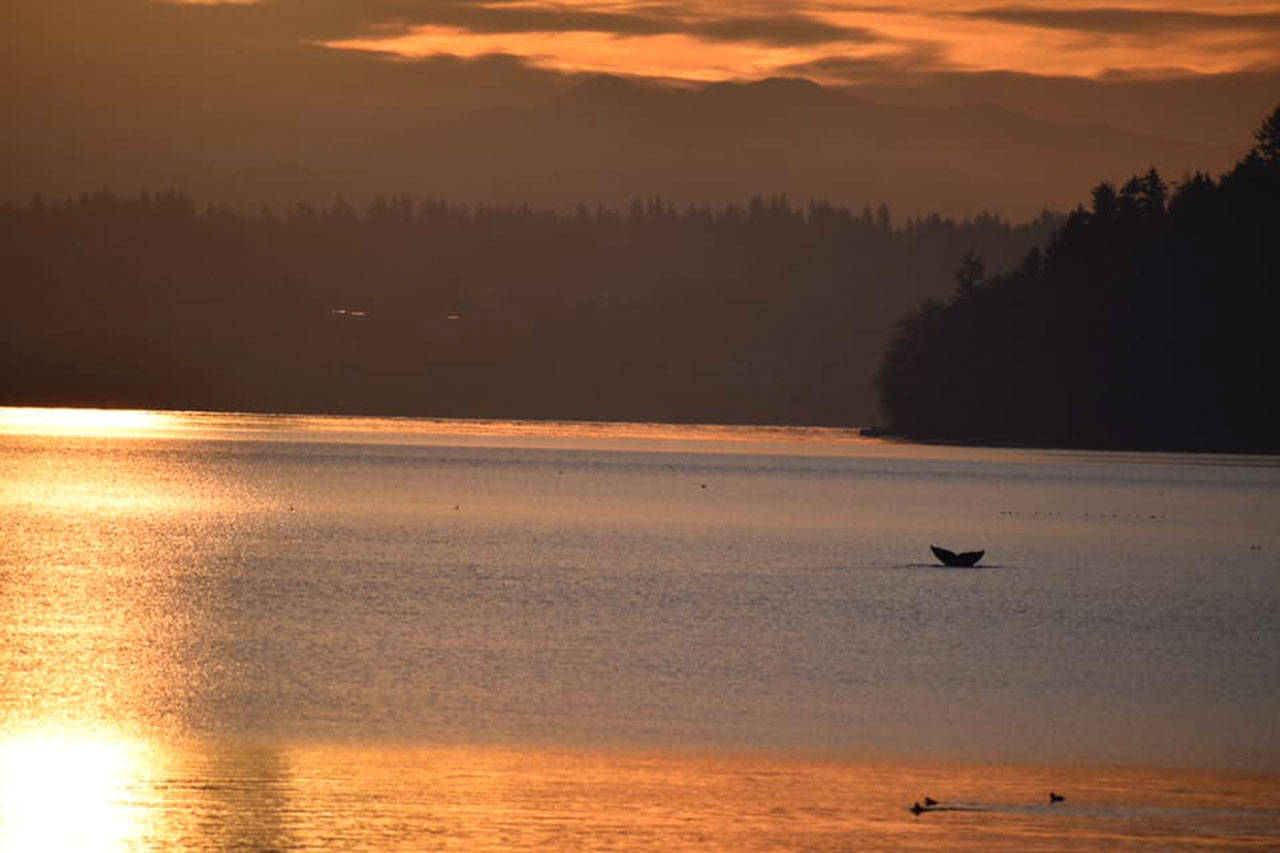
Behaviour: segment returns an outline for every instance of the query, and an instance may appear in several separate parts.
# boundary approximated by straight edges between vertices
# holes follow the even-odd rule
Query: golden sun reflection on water
[[[586,421],[461,419],[457,418],[324,415],[10,407],[0,406],[0,436],[39,440],[70,438],[97,439],[180,439],[202,441],[228,440],[309,443],[445,446],[481,446],[564,449],[575,448],[682,451],[699,450],[741,452],[760,450],[771,452],[871,453],[892,450],[896,445],[881,438],[865,437],[855,428]]]
[[[135,802],[134,794],[147,775],[150,751],[144,744],[106,735],[85,734],[81,735],[39,730],[0,739],[0,851],[68,850],[110,850],[133,847],[146,836],[150,818],[148,810]]]
[[[388,530],[399,543],[399,524],[357,528],[376,513],[390,515],[411,504],[387,500],[406,481],[348,461],[374,451],[325,448],[297,456],[297,468],[241,462],[276,458],[279,450],[246,443],[276,441],[575,447],[697,447],[739,453],[814,446],[818,454],[875,452],[876,445],[847,433],[698,426],[478,422],[123,412],[104,415],[128,440],[46,438],[35,414],[24,419],[32,436],[6,440],[0,463],[0,746],[0,851],[104,849],[852,849],[1168,849],[1174,847],[1274,846],[1280,835],[1280,779],[1274,774],[1069,767],[1031,768],[932,765],[608,750],[607,719],[600,719],[601,747],[418,745],[414,701],[435,702],[438,695],[381,690],[398,671],[378,652],[352,656],[374,673],[364,682],[334,654],[411,624],[395,617],[356,623],[331,618],[354,591],[382,611],[376,583],[429,558],[395,549],[383,576],[366,552]],[[545,521],[580,511],[573,502],[516,511],[529,481],[522,473],[489,488],[489,511]],[[220,444],[134,439],[127,431],[163,424],[157,437],[244,438],[230,458]],[[906,806],[927,793],[961,807],[915,817]],[[485,672],[459,668],[457,695],[482,695]],[[346,503],[342,537],[322,536],[339,501]],[[1039,460],[1045,454],[992,449],[980,458]],[[411,511],[412,536],[447,512]],[[453,706],[448,715],[487,711],[482,700]],[[505,704],[517,733],[527,708]],[[670,704],[671,713],[697,723],[696,709]],[[408,496],[423,505],[445,492],[426,490]],[[1066,791],[1067,803],[1049,807],[1048,790]],[[759,503],[733,504],[740,520]],[[582,717],[564,718],[569,738]],[[418,617],[434,630],[464,632]]]
[[[1072,767],[1049,768],[865,762],[739,755],[686,754],[536,747],[170,743],[164,746],[105,734],[60,734],[52,728],[0,739],[0,850],[453,849],[981,850],[1148,849],[1274,845],[1277,798],[1274,774]],[[906,806],[929,793],[942,801],[935,813],[914,816]],[[1044,798],[1050,787],[1067,792],[1067,802],[1050,807]]]
[[[80,408],[0,408],[0,434],[39,434],[53,436],[123,436],[149,433],[164,428],[172,418],[167,413],[151,411]]]
[[[267,843],[300,848],[433,849],[818,850],[941,850],[1163,849],[1275,841],[1275,775],[1141,769],[946,765],[772,756],[541,747],[295,745],[277,750],[269,764],[229,753],[219,757],[264,807],[250,819],[241,816],[239,832],[251,832]],[[929,793],[947,807],[917,818],[907,807]],[[1053,787],[1068,793],[1067,803],[1050,807],[1045,795]],[[205,802],[201,806],[226,817],[225,804]]]

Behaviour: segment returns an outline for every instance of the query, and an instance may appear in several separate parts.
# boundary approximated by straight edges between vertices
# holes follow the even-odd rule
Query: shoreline
[[[1147,446],[1068,444],[1057,445],[1013,440],[978,440],[912,436],[908,434],[897,433],[885,427],[874,426],[856,428],[861,436],[893,442],[930,446],[957,447],[967,447],[979,449],[1016,449],[1040,451],[1072,451],[1204,455],[1255,456],[1280,456],[1280,448],[1271,450],[1240,448],[1198,448],[1170,447],[1158,445]]]
[[[289,420],[299,422],[313,420],[331,423],[384,421],[498,428],[482,432],[496,435],[521,434],[504,431],[502,425],[548,430],[558,426],[585,428],[607,427],[601,434],[611,438],[659,438],[653,432],[688,430],[703,433],[723,431],[721,435],[709,436],[724,439],[742,438],[733,434],[754,430],[794,439],[798,434],[807,433],[810,441],[864,439],[877,443],[931,447],[1018,450],[1042,452],[1087,452],[1133,454],[1164,454],[1180,456],[1280,457],[1280,450],[1228,448],[1191,448],[1067,445],[1050,445],[1028,442],[917,437],[893,432],[886,427],[737,421],[718,422],[687,420],[594,420],[582,418],[466,416],[422,414],[399,414],[218,409],[105,407],[98,405],[59,404],[33,405],[0,403],[0,434],[5,434],[5,413],[48,413],[55,418],[59,412],[73,417],[75,413],[133,413],[175,417],[216,416]]]

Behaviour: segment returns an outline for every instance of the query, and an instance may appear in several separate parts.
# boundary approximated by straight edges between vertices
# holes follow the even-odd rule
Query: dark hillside
[[[1280,354],[1274,332],[1280,294],[1280,108],[1257,130],[1255,147],[1218,181],[1199,173],[1170,188],[1154,168],[1117,189],[1106,182],[1095,187],[1090,208],[1075,211],[1043,253],[1033,249],[1013,272],[985,278],[971,257],[957,275],[957,290],[948,302],[930,301],[900,320],[878,376],[882,407],[891,430],[910,437],[1080,447],[1275,451],[1280,448]]]
[[[969,246],[1008,264],[1044,239],[1058,223],[1050,216],[1017,228],[988,215],[960,223],[932,217],[891,228],[887,210],[857,214],[821,203],[798,209],[780,198],[739,207],[677,209],[661,200],[635,205],[624,215],[605,209],[558,213],[522,207],[465,209],[441,203],[379,202],[362,212],[342,203],[250,217],[215,207],[203,211],[177,192],[124,199],[104,192],[71,201],[0,210],[0,257],[6,284],[0,354],[0,403],[96,405],[465,416],[748,422],[861,425],[874,421],[871,376],[894,318],[921,300],[945,292],[950,268]]]

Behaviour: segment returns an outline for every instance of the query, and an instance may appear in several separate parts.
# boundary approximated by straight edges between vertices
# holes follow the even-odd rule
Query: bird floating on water
[[[1056,793],[1051,791],[1049,794],[1049,800],[1050,804],[1061,802],[1065,799],[1065,797]]]
[[[938,801],[928,796],[925,796],[923,801],[925,806],[928,807],[934,806],[938,804]]]

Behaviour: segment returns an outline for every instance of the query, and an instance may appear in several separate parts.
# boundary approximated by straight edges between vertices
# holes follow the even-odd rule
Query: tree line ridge
[[[887,207],[859,212],[820,201],[798,206],[781,196],[716,207],[644,199],[621,211],[603,207],[558,211],[521,206],[466,207],[439,200],[380,198],[361,211],[343,201],[249,214],[195,201],[177,190],[122,198],[105,190],[62,201],[0,207],[0,258],[8,283],[0,349],[0,402],[229,410],[861,426],[877,421],[876,403],[889,431],[909,438],[1076,447],[1270,451],[1280,445],[1279,357],[1269,342],[1280,292],[1280,114],[1279,108],[1263,121],[1247,154],[1218,179],[1198,172],[1170,185],[1154,167],[1120,185],[1098,183],[1087,207],[1014,225],[988,213],[962,222],[932,214],[895,225]]]
[[[950,269],[968,246],[1008,263],[1047,238],[1060,221],[1049,214],[1018,226],[988,214],[959,222],[934,215],[893,224],[887,206],[857,212],[820,202],[799,206],[780,196],[720,207],[679,207],[661,199],[643,200],[622,211],[602,208],[557,212],[523,206],[467,208],[437,200],[381,199],[361,211],[342,201],[248,214],[220,206],[201,207],[178,191],[122,197],[103,191],[68,200],[0,208],[0,257],[10,283],[0,355],[0,401],[10,404],[62,403],[234,410],[856,425],[875,421],[872,375],[895,317],[948,287]]]
[[[1093,189],[1090,206],[1076,209],[1043,249],[1033,247],[1012,270],[987,276],[976,254],[966,255],[957,270],[955,292],[947,299],[930,299],[898,321],[876,379],[889,431],[913,438],[1100,448],[1261,451],[1280,450],[1280,354],[1273,340],[1280,294],[1280,111],[1278,107],[1255,132],[1256,143],[1232,170],[1217,179],[1197,172],[1171,188],[1154,168],[1117,187],[1104,181]]]

